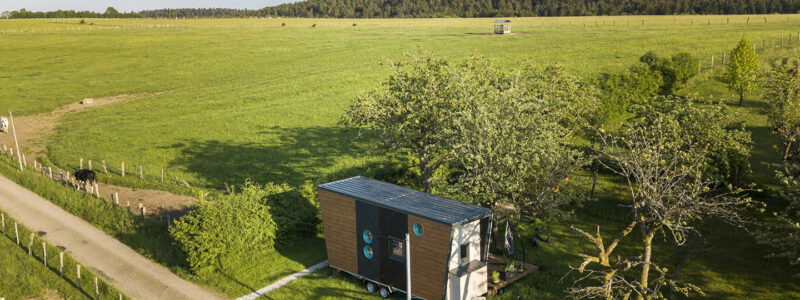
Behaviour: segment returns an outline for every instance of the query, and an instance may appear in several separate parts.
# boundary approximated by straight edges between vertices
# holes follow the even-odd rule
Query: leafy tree
[[[800,145],[800,97],[800,59],[794,57],[782,59],[781,63],[773,67],[764,77],[763,85],[765,97],[769,102],[768,118],[773,131],[780,137],[782,146],[779,150],[783,160],[780,166],[782,170],[776,173],[782,188],[776,194],[778,202],[771,218],[763,220],[756,232],[756,236],[759,242],[768,246],[775,251],[769,256],[786,258],[792,266],[800,264]]]
[[[772,70],[767,73],[763,82],[765,97],[769,101],[768,119],[773,130],[780,138],[783,146],[781,150],[785,175],[796,176],[800,170],[797,166],[800,162],[800,58],[785,58],[780,65],[775,66]]]
[[[698,59],[693,56],[689,53],[685,52],[681,52],[672,56],[672,65],[675,71],[676,86],[679,87],[684,85],[692,78],[698,73]]]
[[[108,7],[105,12],[104,15],[107,17],[115,17],[120,14],[119,13],[116,9],[112,7]]]
[[[466,107],[456,113],[453,119],[454,160],[460,169],[453,177],[455,192],[469,199],[475,199],[488,208],[502,203],[515,207],[516,214],[540,218],[550,217],[565,200],[563,188],[575,171],[586,164],[587,160],[581,152],[570,147],[568,143],[578,128],[584,125],[586,114],[596,102],[591,89],[581,84],[577,78],[566,73],[562,67],[556,65],[540,67],[529,63],[502,78],[508,85],[495,85],[498,89],[483,93],[484,97],[473,97],[465,99]],[[474,73],[476,74],[497,73],[496,71]]]
[[[269,211],[270,207],[264,204],[264,199],[269,196],[285,192],[285,187],[273,185],[262,186],[246,181],[240,192],[222,196],[218,199],[212,200],[205,200],[201,199],[196,208],[183,217],[170,227],[170,232],[180,247],[187,255],[187,260],[193,271],[198,274],[223,268],[223,259],[227,256],[241,255],[247,251],[269,250],[273,248],[277,228]]]
[[[660,88],[660,93],[664,95],[669,95],[674,94],[677,90],[688,82],[688,80],[697,74],[697,66],[698,62],[690,53],[679,53],[671,57],[663,57],[652,51],[651,51],[640,57],[640,62],[650,66],[651,70],[659,72],[663,80],[662,84]]]
[[[774,251],[768,256],[787,259],[790,265],[800,265],[800,178],[789,176],[782,172],[777,172],[777,176],[781,182],[782,188],[777,194],[778,198],[785,201],[784,206],[779,209],[774,210],[772,218],[763,220],[755,233],[757,240],[761,243],[769,247]],[[794,276],[800,278],[800,272]]]
[[[739,105],[742,105],[745,93],[754,89],[757,85],[757,74],[759,67],[759,62],[757,54],[752,48],[752,44],[748,38],[743,37],[734,49],[730,53],[724,76],[725,79],[728,83],[729,89],[735,92],[739,95]]]
[[[447,141],[451,115],[465,98],[476,97],[482,90],[475,88],[484,84],[476,80],[487,77],[491,74],[474,74],[475,66],[467,65],[455,67],[445,60],[433,57],[429,54],[421,53],[412,57],[412,62],[407,65],[403,63],[389,63],[392,73],[379,89],[357,98],[342,117],[343,124],[377,132],[384,148],[388,152],[411,155],[420,174],[420,185],[425,192],[431,192],[431,181],[434,174],[450,157],[453,148]],[[470,84],[469,88],[465,88],[462,83]]]
[[[582,273],[589,273],[581,279],[591,279],[600,286],[587,282],[582,286],[577,286],[568,290],[573,298],[601,298],[608,299],[636,297],[640,299],[664,298],[661,289],[666,285],[683,294],[700,290],[691,284],[681,284],[666,276],[667,269],[659,266],[653,262],[653,239],[657,233],[662,233],[678,245],[682,245],[694,234],[700,235],[694,225],[706,217],[716,217],[735,225],[743,224],[745,220],[739,213],[740,208],[754,205],[741,189],[726,185],[712,176],[705,176],[711,154],[711,146],[696,138],[692,128],[702,127],[696,124],[687,127],[686,122],[698,122],[702,114],[695,115],[694,119],[686,119],[674,110],[649,110],[645,108],[636,108],[637,112],[651,111],[646,118],[634,118],[617,134],[602,133],[603,141],[606,145],[604,165],[627,181],[630,199],[629,206],[631,219],[627,226],[607,247],[600,233],[593,235],[575,227],[571,228],[584,236],[597,249],[597,254],[581,254],[584,260],[576,270]],[[617,259],[612,261],[614,248],[637,227],[641,234],[638,256]],[[722,131],[722,134],[738,134],[734,131]],[[687,101],[671,101],[676,106]],[[653,271],[658,277],[651,278]]]
[[[685,146],[681,151],[687,151],[695,145],[703,145],[707,147],[705,160],[703,164],[703,176],[718,182],[737,185],[744,179],[748,179],[751,174],[750,155],[753,143],[750,134],[740,116],[722,104],[703,103],[700,105],[694,104],[701,101],[692,96],[682,97],[664,96],[652,99],[645,105],[637,105],[632,108],[633,117],[628,122],[648,124],[653,120],[666,115],[683,125],[681,137]]]

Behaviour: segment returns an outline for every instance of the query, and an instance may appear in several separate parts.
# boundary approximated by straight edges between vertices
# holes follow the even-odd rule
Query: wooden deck
[[[530,264],[525,263],[523,272],[517,274],[512,277],[505,280],[501,280],[496,283],[492,281],[491,274],[495,271],[500,272],[508,262],[508,259],[502,256],[489,254],[487,266],[488,272],[488,295],[496,295],[499,290],[539,270],[538,267]],[[513,261],[514,265],[518,266],[523,263],[519,261]]]

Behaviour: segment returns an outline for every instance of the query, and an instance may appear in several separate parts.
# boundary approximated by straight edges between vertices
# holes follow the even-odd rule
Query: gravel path
[[[0,176],[0,208],[32,230],[45,233],[43,238],[52,244],[65,247],[67,252],[74,258],[95,271],[124,293],[135,299],[224,299],[222,297],[180,278],[166,268],[147,259],[109,235],[83,220],[65,211],[34,193],[20,186],[7,178]]]

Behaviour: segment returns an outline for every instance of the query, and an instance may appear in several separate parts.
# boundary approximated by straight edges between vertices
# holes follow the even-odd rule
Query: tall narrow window
[[[405,244],[403,240],[397,238],[391,237],[389,238],[390,246],[390,258],[394,260],[401,261],[405,261]]]
[[[460,263],[463,264],[469,263],[469,243],[465,243],[467,244],[462,244],[460,247]]]

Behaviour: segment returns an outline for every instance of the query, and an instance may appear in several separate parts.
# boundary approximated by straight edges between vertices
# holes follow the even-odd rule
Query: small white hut
[[[511,33],[511,20],[499,19],[494,21],[494,32],[497,34],[507,34]]]

